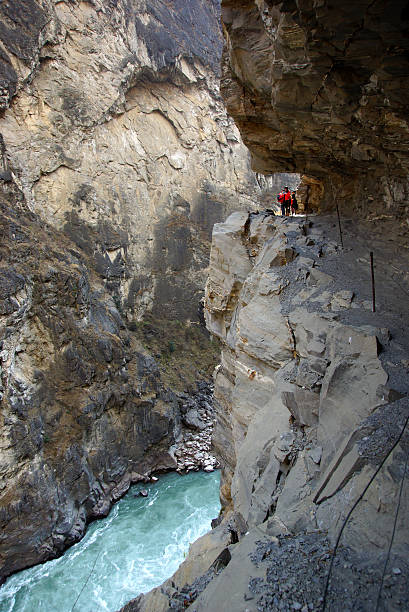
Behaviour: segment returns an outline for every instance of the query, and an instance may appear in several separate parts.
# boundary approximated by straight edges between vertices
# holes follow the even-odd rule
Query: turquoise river
[[[220,511],[219,496],[219,473],[191,472],[183,477],[174,473],[164,475],[154,484],[134,486],[112,509],[108,518],[91,523],[83,539],[66,551],[62,557],[20,572],[10,577],[0,589],[0,612],[32,612],[36,611],[81,612],[115,611],[140,593],[148,591],[170,577],[183,560],[191,543],[210,529],[211,519],[216,517]],[[148,498],[139,497],[138,492],[145,487],[149,492]]]

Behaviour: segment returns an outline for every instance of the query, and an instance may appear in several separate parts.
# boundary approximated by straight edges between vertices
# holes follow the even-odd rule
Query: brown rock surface
[[[322,209],[333,208],[337,201],[343,209],[363,215],[386,210],[397,216],[408,215],[408,195],[407,188],[409,131],[408,126],[408,11],[406,0],[393,1],[315,2],[308,0],[281,2],[273,0],[222,0],[222,15],[226,43],[223,62],[222,91],[228,108],[253,156],[253,167],[260,172],[290,171],[304,174],[323,183]]]

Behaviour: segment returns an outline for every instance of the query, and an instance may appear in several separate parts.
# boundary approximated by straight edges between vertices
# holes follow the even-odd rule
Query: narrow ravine
[[[115,611],[135,596],[156,586],[172,575],[182,561],[188,550],[189,544],[209,530],[211,519],[217,516],[220,508],[219,497],[219,473],[192,472],[184,476],[173,473],[164,475],[155,484],[135,486],[115,505],[107,518],[93,523],[82,540],[71,548],[61,557],[13,575],[0,589],[0,611],[5,612],[26,612],[58,610],[58,612],[71,612],[79,594],[74,610],[85,612],[100,610]],[[149,494],[147,498],[139,497],[139,491],[143,488],[147,489]]]

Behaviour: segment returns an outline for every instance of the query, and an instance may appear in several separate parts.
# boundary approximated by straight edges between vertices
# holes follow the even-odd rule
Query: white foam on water
[[[218,496],[219,477],[217,473],[189,473],[183,477],[173,474],[165,475],[156,484],[133,487],[123,499],[115,505],[108,517],[92,524],[84,538],[70,549],[60,558],[24,571],[11,577],[0,589],[0,612],[49,612],[54,609],[60,612],[70,612],[79,593],[88,579],[76,607],[81,612],[93,612],[97,610],[114,612],[132,598],[160,584],[174,572],[183,560],[191,542],[210,530],[210,520],[218,515],[220,507]],[[149,495],[146,499],[136,495],[141,488],[148,489]]]

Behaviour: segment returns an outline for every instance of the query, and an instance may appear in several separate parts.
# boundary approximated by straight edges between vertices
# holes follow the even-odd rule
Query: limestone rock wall
[[[237,208],[251,209],[267,183],[251,172],[248,154],[231,119],[225,113],[216,81],[221,44],[218,2],[73,1],[21,0],[0,5],[0,131],[1,135],[0,194],[1,211],[0,276],[0,356],[1,360],[0,517],[0,580],[13,571],[57,554],[83,534],[87,520],[104,514],[130,484],[156,469],[176,468],[176,462],[169,450],[180,436],[179,391],[194,393],[196,380],[209,377],[217,350],[204,331],[200,305],[208,262],[212,225]]]
[[[253,207],[250,192],[260,188],[249,166],[248,156],[233,122],[227,117],[219,96],[214,72],[221,45],[217,3],[176,4],[171,10],[161,3],[123,2],[109,9],[105,3],[45,3],[43,9],[34,2],[27,2],[28,19],[33,16],[45,24],[30,43],[33,47],[30,58],[17,59],[12,37],[3,36],[9,46],[10,62],[16,64],[16,86],[10,84],[10,106],[6,107],[1,127],[8,165],[30,208],[45,222],[70,235],[79,247],[92,255],[95,267],[130,319],[140,319],[147,310],[169,318],[197,319],[196,310],[205,277],[202,271],[207,265],[207,250],[213,224],[234,207]],[[21,15],[3,15],[15,19],[15,27],[21,27]]]
[[[333,208],[335,200],[346,210],[362,215],[378,212],[407,217],[408,131],[408,40],[407,36],[408,14],[406,1],[313,2],[308,0],[281,2],[273,0],[222,0],[222,14],[226,43],[223,62],[222,91],[228,108],[253,156],[253,165],[259,172],[289,171],[304,174],[322,182],[324,191],[320,209]]]

